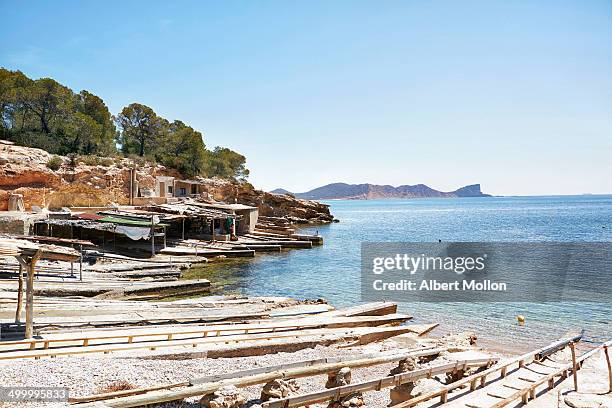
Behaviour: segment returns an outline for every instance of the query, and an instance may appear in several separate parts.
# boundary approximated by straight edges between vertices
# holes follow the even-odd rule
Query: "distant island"
[[[396,187],[389,185],[361,184],[333,183],[302,193],[293,193],[281,188],[276,189],[270,192],[276,194],[286,194],[294,196],[297,198],[314,200],[329,199],[384,199],[407,198],[442,198],[465,197],[490,197],[490,195],[482,193],[480,184],[475,184],[462,187],[454,191],[446,192],[436,190],[423,184],[411,185],[403,185]]]

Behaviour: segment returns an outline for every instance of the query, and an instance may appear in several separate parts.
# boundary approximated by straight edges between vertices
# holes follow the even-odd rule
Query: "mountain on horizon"
[[[292,193],[287,190],[280,188],[271,191],[271,193],[278,194],[291,194],[298,198],[314,200],[329,199],[381,199],[404,198],[442,198],[465,197],[489,197],[490,195],[482,193],[480,184],[476,184],[465,186],[450,192],[444,192],[436,190],[423,184],[411,185],[403,185],[396,187],[389,185],[361,184],[333,183],[302,193]]]
[[[277,188],[277,189],[270,191],[270,193],[275,194],[284,195],[282,194],[293,195],[291,192],[282,188]]]

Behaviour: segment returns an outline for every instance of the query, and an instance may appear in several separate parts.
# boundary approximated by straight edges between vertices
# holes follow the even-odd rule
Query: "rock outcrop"
[[[294,394],[299,390],[300,386],[295,379],[275,379],[265,384],[262,390],[260,398],[263,401],[268,401],[272,399],[282,399]]]
[[[414,382],[409,382],[407,383],[401,384],[395,387],[390,390],[390,394],[391,404],[395,405],[412,397],[412,392],[415,386]],[[409,358],[399,361],[398,366],[392,369],[388,375],[393,376],[412,371],[416,370],[418,366],[414,358]]]
[[[130,170],[136,168],[136,178],[141,189],[155,190],[155,176],[170,176],[182,178],[176,171],[163,166],[120,157],[95,160],[87,160],[88,165],[81,160],[58,156],[61,161],[59,169],[53,170],[46,165],[54,156],[43,150],[19,146],[0,141],[0,211],[7,211],[10,193],[22,195],[26,210],[30,210],[34,206],[52,209],[73,206],[105,206],[113,203],[122,204],[129,204]],[[276,195],[253,188],[250,184],[220,179],[201,179],[208,198],[212,200],[258,206],[261,215],[287,218],[294,222],[305,223],[332,222],[333,218],[328,206],[314,201],[299,199],[286,195]]]
[[[246,403],[246,398],[240,394],[239,390],[234,385],[229,385],[218,390],[211,394],[205,395],[200,401],[201,407],[206,408],[239,408]]]
[[[334,399],[328,404],[328,408],[354,408],[364,406],[364,400],[362,392],[353,392],[338,399]],[[325,387],[329,389],[345,386],[350,384],[352,380],[352,373],[350,367],[345,367],[334,373],[329,373]]]

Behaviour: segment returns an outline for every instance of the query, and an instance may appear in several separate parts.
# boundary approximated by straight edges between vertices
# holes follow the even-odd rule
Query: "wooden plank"
[[[248,249],[237,250],[227,249],[217,249],[201,248],[179,247],[167,247],[159,251],[161,254],[174,255],[187,255],[210,256],[208,257],[223,255],[229,257],[254,257],[256,251]]]
[[[73,404],[77,404],[101,401],[116,398],[129,396],[142,394],[153,391],[164,390],[181,387],[185,387],[191,385],[186,380],[185,382],[181,382],[166,384],[158,386],[149,387],[111,392],[99,394],[94,394],[81,397],[69,397],[68,402]],[[99,403],[99,407],[105,407],[104,403]]]
[[[325,358],[265,367],[218,375],[195,378],[189,381],[190,385],[194,385],[220,381],[222,380],[239,378],[278,371],[283,372],[291,369],[318,366],[312,371],[304,371],[301,376],[310,376],[329,372],[330,367],[336,368],[340,366],[338,369],[343,367],[358,368],[395,362],[410,357],[435,356],[447,350],[445,348],[432,348],[414,349],[402,351],[394,350],[393,352],[372,354],[368,355],[359,355],[348,357]]]
[[[337,316],[379,316],[388,314],[397,313],[397,303],[393,302],[373,302],[338,310],[333,311],[325,313],[322,315]]]

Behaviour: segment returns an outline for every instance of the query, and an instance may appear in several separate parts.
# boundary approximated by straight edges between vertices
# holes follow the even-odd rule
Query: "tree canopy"
[[[249,174],[244,156],[225,147],[217,147],[212,150],[206,149],[202,134],[179,120],[171,122],[155,113],[153,109],[140,103],[133,103],[125,107],[116,116],[112,116],[107,106],[101,98],[86,90],[76,93],[51,78],[32,80],[19,71],[11,71],[0,67],[0,137],[25,146],[41,148],[55,154],[76,154],[104,156],[121,154],[126,156],[135,155],[149,159],[174,169],[189,177],[202,176],[228,178],[245,181]]]
[[[210,154],[209,162],[211,167],[210,171],[214,174],[227,178],[232,177],[243,181],[247,179],[250,171],[246,167],[246,158],[242,155],[230,149],[222,147],[216,147]]]
[[[162,138],[167,126],[163,119],[158,117],[150,107],[136,103],[132,103],[121,111],[117,116],[115,120],[120,130],[118,141],[121,147],[122,152],[126,154],[136,154],[142,157],[154,152]]]
[[[42,148],[52,153],[63,154],[73,153],[106,155],[115,153],[114,140],[116,130],[107,107],[100,98],[86,91],[76,94],[71,90],[51,78],[32,80],[19,71],[10,71],[0,68],[0,108],[1,126],[0,130],[2,137],[22,145]]]

